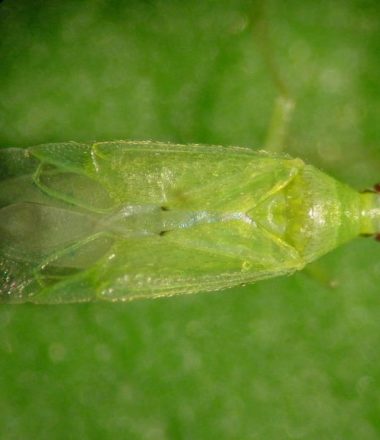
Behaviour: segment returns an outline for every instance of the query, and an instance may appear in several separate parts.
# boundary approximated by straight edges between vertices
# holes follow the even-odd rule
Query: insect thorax
[[[285,190],[288,204],[287,227],[285,233],[286,240],[296,248],[307,263],[332,250],[343,243],[356,237],[360,232],[360,205],[359,194],[347,186],[330,177],[312,166],[306,165],[300,173],[289,184]]]

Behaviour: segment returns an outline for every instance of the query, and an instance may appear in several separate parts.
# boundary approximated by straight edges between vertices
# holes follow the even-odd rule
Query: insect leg
[[[326,288],[331,289],[338,287],[339,282],[330,275],[329,271],[322,267],[321,262],[316,262],[307,265],[302,271],[301,273],[305,275],[318,283]]]
[[[273,56],[273,46],[270,37],[268,27],[268,20],[264,9],[265,7],[263,3],[259,3],[255,9],[251,8],[251,18],[252,28],[256,43],[260,51],[267,68],[269,74],[278,94],[273,109],[266,138],[264,145],[264,149],[271,152],[281,152],[284,148],[284,144],[295,103],[290,94],[287,85],[283,79],[277,64]]]

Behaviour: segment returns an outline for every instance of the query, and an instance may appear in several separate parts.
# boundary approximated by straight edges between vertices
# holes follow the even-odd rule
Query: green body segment
[[[26,149],[0,149],[0,302],[63,303],[102,300],[116,301],[218,290],[300,270],[308,263],[363,232],[363,203],[358,193],[298,159],[240,148],[196,145],[185,146],[150,142],[121,142],[48,144]]]

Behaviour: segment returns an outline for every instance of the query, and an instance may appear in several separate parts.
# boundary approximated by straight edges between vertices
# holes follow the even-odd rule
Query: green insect
[[[263,279],[292,273],[358,235],[376,235],[380,228],[380,196],[376,191],[359,193],[300,160],[280,154],[253,151],[247,148],[120,141],[90,144],[68,143],[47,144],[25,149],[0,149],[0,302],[66,303],[102,300],[119,301],[219,290]]]

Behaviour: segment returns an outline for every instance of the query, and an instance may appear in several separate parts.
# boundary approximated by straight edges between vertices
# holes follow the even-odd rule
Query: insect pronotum
[[[293,159],[285,155],[253,151],[247,148],[119,141],[90,144],[68,143],[47,144],[24,149],[0,149],[0,301],[5,302],[63,303],[101,300],[118,301],[218,290],[271,277],[292,273],[343,243],[359,235],[372,235],[380,231],[380,196],[376,191],[359,193],[299,159]]]

